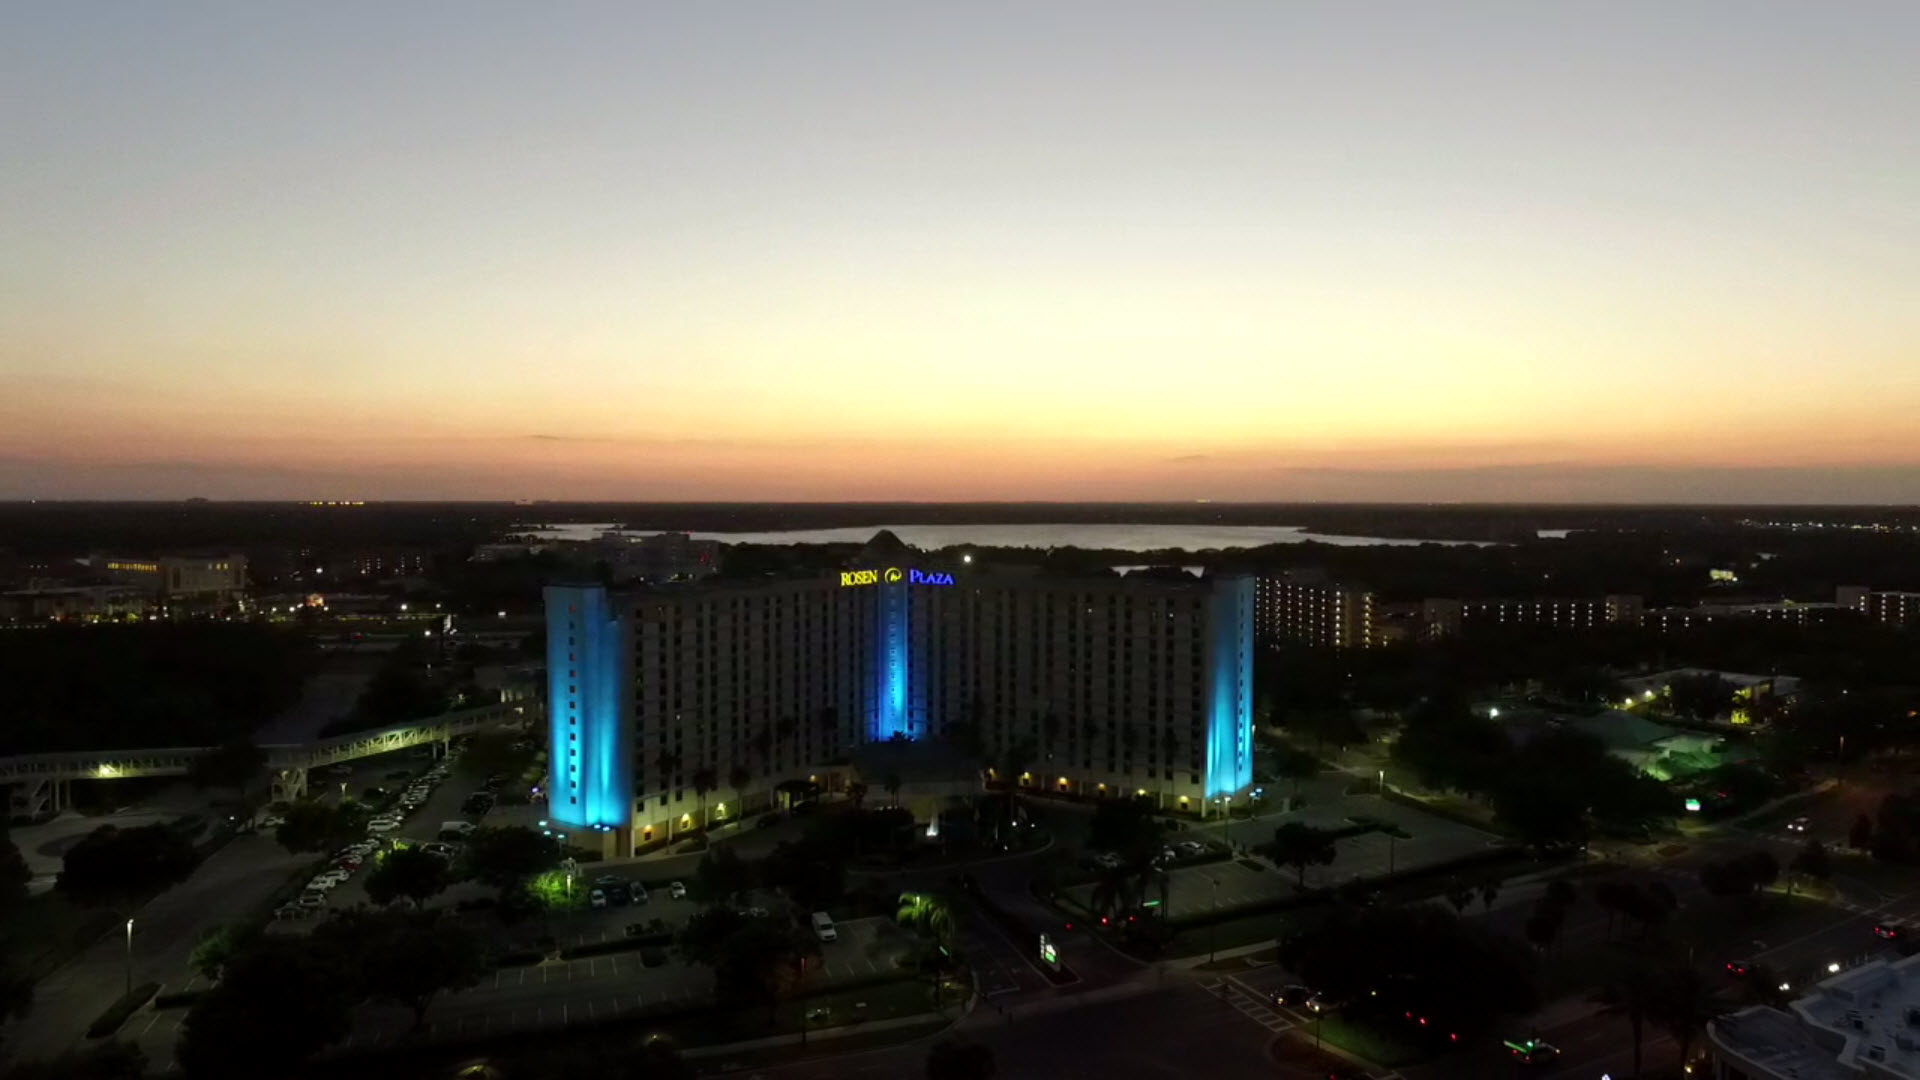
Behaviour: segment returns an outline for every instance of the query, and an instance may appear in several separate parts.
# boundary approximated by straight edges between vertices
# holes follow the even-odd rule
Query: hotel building
[[[1631,595],[1608,595],[1603,597],[1504,599],[1429,599],[1423,602],[1421,619],[1424,638],[1432,640],[1489,627],[1524,626],[1571,630],[1589,630],[1615,623],[1632,625],[1641,622],[1642,597]]]
[[[1312,645],[1339,648],[1368,648],[1378,643],[1375,626],[1373,593],[1357,587],[1334,583],[1317,574],[1289,572],[1279,577],[1262,577],[1255,584],[1255,621],[1257,636],[1262,643],[1297,641]]]
[[[1839,606],[1855,611],[1872,621],[1899,626],[1920,624],[1920,592],[1877,590],[1863,586],[1841,586],[1836,591],[1836,601]]]
[[[551,749],[548,817],[564,826],[606,832],[613,851],[657,842],[699,822],[698,773],[713,786],[706,808],[715,821],[737,814],[742,799],[763,799],[779,781],[814,778],[831,786],[848,778],[848,762],[866,744],[925,739],[978,746],[990,764],[1020,759],[1016,784],[1088,796],[1150,796],[1167,807],[1206,812],[1209,802],[1242,793],[1252,782],[1251,700],[1254,587],[1251,579],[1145,575],[1085,579],[901,565],[860,567],[815,578],[609,590],[600,586],[550,586],[546,591]]]

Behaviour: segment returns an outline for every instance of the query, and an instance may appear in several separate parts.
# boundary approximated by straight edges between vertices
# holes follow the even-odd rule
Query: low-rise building
[[[1920,592],[1872,589],[1866,586],[1841,586],[1836,591],[1836,605],[1856,612],[1872,621],[1899,626],[1920,625]]]
[[[1713,1080],[1887,1080],[1920,1077],[1920,954],[1897,961],[1875,960],[1821,982],[1809,994],[1789,1003],[1785,1010],[1757,1005],[1713,1020],[1707,1027]]]
[[[143,617],[150,611],[151,597],[144,589],[130,586],[75,586],[35,588],[0,593],[0,622],[24,623],[54,621],[72,621],[93,622]]]
[[[1539,597],[1512,599],[1469,599],[1431,598],[1423,602],[1421,620],[1423,638],[1434,640],[1489,627],[1525,626],[1569,630],[1592,630],[1611,624],[1634,625],[1640,623],[1643,605],[1641,596],[1626,594],[1615,594],[1598,597]]]
[[[1362,587],[1328,581],[1323,573],[1312,571],[1289,571],[1281,575],[1258,578],[1255,584],[1255,637],[1264,644],[1291,641],[1333,648],[1366,648],[1375,645],[1374,595]]]

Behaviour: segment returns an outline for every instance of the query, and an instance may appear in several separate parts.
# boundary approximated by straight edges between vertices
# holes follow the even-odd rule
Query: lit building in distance
[[[139,587],[168,601],[221,601],[238,599],[244,594],[247,584],[247,560],[244,554],[201,556],[120,557],[96,557],[92,567],[114,582]]]
[[[1857,612],[1871,621],[1900,626],[1920,625],[1920,592],[1877,590],[1864,586],[1841,586],[1836,591],[1836,603],[1841,607]]]
[[[1728,620],[1747,620],[1785,624],[1800,628],[1817,625],[1843,615],[1848,610],[1836,604],[1783,601],[1774,603],[1722,604],[1650,609],[1642,615],[1642,626],[1659,633],[1670,633],[1703,627]]]
[[[1278,577],[1260,577],[1255,584],[1255,625],[1257,638],[1264,643],[1295,641],[1317,646],[1340,648],[1368,648],[1376,643],[1373,593],[1358,587],[1330,582],[1319,573],[1290,571]]]
[[[1634,595],[1608,595],[1603,597],[1502,599],[1428,599],[1422,603],[1421,621],[1423,636],[1430,641],[1490,627],[1535,627],[1565,630],[1591,630],[1611,624],[1636,625],[1642,620],[1642,598]]]
[[[1147,796],[1168,807],[1205,812],[1250,786],[1254,584],[1247,578],[1199,579],[1179,572],[1076,579],[975,571],[965,566],[915,566],[862,566],[816,578],[635,588],[555,587],[548,590],[550,718],[554,751],[549,817],[567,827],[605,827],[617,790],[609,783],[601,796],[573,791],[594,778],[626,775],[635,784],[628,812],[634,845],[654,843],[700,823],[696,778],[713,782],[705,807],[713,821],[737,816],[743,800],[763,801],[782,780],[815,780],[831,788],[849,779],[847,762],[862,745],[897,740],[940,740],[977,748],[990,765],[1016,764],[1015,784],[1094,797]],[[591,639],[600,643],[591,652],[561,646]]]

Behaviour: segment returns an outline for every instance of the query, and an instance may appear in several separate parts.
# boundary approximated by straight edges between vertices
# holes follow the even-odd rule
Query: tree
[[[1694,1040],[1703,1033],[1708,1022],[1722,1011],[1720,1002],[1712,989],[1698,972],[1689,967],[1677,966],[1666,969],[1657,982],[1655,992],[1646,1009],[1648,1019],[1668,1033],[1677,1043],[1681,1063],[1689,1064]]]
[[[1335,999],[1365,1003],[1364,1008],[1386,1010],[1418,1009],[1439,1019],[1454,1031],[1482,1030],[1503,1015],[1531,1008],[1536,998],[1532,964],[1523,947],[1434,905],[1422,904],[1404,907],[1342,908],[1317,925],[1279,941],[1279,962],[1306,984]]]
[[[711,766],[702,766],[692,771],[691,784],[698,798],[701,824],[702,829],[707,829],[710,824],[706,811],[706,803],[708,794],[717,789],[718,781],[717,771]]]
[[[1299,804],[1301,782],[1318,775],[1321,763],[1315,755],[1291,746],[1283,746],[1276,751],[1274,765],[1275,775],[1292,782],[1291,802],[1295,805]]]
[[[1395,768],[1415,774],[1425,786],[1478,794],[1492,790],[1502,773],[1502,766],[1513,750],[1507,731],[1492,720],[1475,716],[1455,700],[1435,700],[1421,707],[1410,717],[1390,754]]]
[[[697,867],[695,877],[700,897],[710,904],[730,903],[754,887],[754,868],[743,861],[731,847],[716,847],[708,850],[702,857]]]
[[[753,779],[752,770],[742,763],[736,763],[729,770],[727,779],[729,785],[735,793],[735,797],[739,805],[739,811],[744,813],[746,809],[746,792]]]
[[[1723,897],[1749,895],[1774,883],[1779,877],[1779,862],[1768,852],[1756,850],[1728,859],[1702,865],[1699,874],[1703,888],[1712,895]]]
[[[32,873],[17,845],[12,841],[4,817],[0,817],[0,913],[11,911],[26,901]]]
[[[1148,861],[1161,850],[1166,828],[1147,803],[1134,799],[1111,799],[1096,804],[1088,832],[1088,847],[1117,853],[1124,860]]]
[[[1860,813],[1849,830],[1848,839],[1849,846],[1856,850],[1867,850],[1872,846],[1873,834],[1873,821],[1866,813]]]
[[[522,892],[533,878],[558,866],[563,856],[558,842],[534,829],[522,826],[482,827],[469,835],[463,862],[466,876],[496,889],[505,894]]]
[[[1634,957],[1618,962],[1606,981],[1594,992],[1593,999],[1608,1014],[1624,1017],[1628,1021],[1633,1041],[1633,1070],[1631,1076],[1637,1078],[1641,1074],[1645,1023],[1649,1014],[1656,1007],[1655,1000],[1660,991],[1660,975],[1644,958]]]
[[[1271,844],[1262,846],[1262,852],[1278,865],[1296,868],[1298,886],[1304,888],[1304,872],[1307,867],[1331,865],[1338,854],[1333,833],[1294,822],[1288,822],[1276,828]]]
[[[321,958],[307,942],[268,937],[231,962],[222,981],[194,1003],[183,1022],[175,1055],[180,1065],[194,1080],[252,1080],[260,1075],[261,1062],[274,1062],[277,1069],[288,1069],[344,1036],[349,1028],[349,1014],[356,997],[345,958]]]
[[[251,946],[257,934],[248,932],[245,928],[228,925],[212,927],[197,942],[190,956],[190,966],[200,976],[210,982],[218,982],[231,962]]]
[[[927,1080],[989,1080],[998,1075],[997,1064],[991,1049],[980,1043],[961,1042],[954,1039],[946,1039],[933,1045],[929,1050],[925,1066]]]
[[[1491,878],[1483,882],[1477,890],[1485,911],[1490,912],[1492,906],[1500,892],[1500,880]]]
[[[1805,846],[1793,859],[1790,865],[1791,875],[1824,881],[1831,876],[1833,869],[1831,857],[1824,845],[1818,840],[1810,838]]]
[[[6,970],[0,970],[0,1029],[4,1029],[5,1023],[11,1018],[24,1018],[31,1012],[34,1001],[34,983],[31,978]]]
[[[142,1050],[132,1042],[111,1041],[81,1049],[68,1051],[53,1059],[37,1062],[16,1064],[4,1074],[7,1080],[142,1080],[147,1074],[148,1059]]]
[[[883,778],[883,786],[889,796],[893,806],[898,807],[898,796],[902,786],[902,780],[897,772],[887,772]]]
[[[806,959],[818,953],[817,941],[784,919],[774,916],[752,917],[727,907],[707,907],[696,913],[676,937],[676,949],[687,961],[711,967],[714,973],[716,994],[721,1000],[741,1004],[765,1004],[770,1008],[800,979]]]
[[[285,813],[283,823],[276,828],[275,838],[282,847],[293,853],[330,852],[353,842],[365,834],[367,814],[364,808],[356,802],[344,802],[337,805],[310,800],[293,803]]]
[[[1459,879],[1450,880],[1445,895],[1457,914],[1464,914],[1465,909],[1472,903],[1476,895],[1476,889],[1471,885]]]
[[[265,751],[248,741],[227,743],[195,758],[189,767],[188,778],[195,787],[218,787],[244,790],[263,777],[267,760]]]
[[[843,848],[810,840],[799,842],[783,842],[760,861],[760,881],[767,887],[778,888],[802,908],[809,911],[826,909],[839,901],[845,893],[845,853]]]
[[[197,864],[197,857],[190,842],[179,832],[164,824],[125,829],[107,825],[94,830],[66,852],[55,888],[80,904],[107,906],[129,911],[138,898],[185,880]]]
[[[411,1008],[416,1029],[422,1027],[430,1004],[440,993],[465,989],[476,985],[488,969],[484,951],[474,933],[450,920],[440,918],[438,912],[400,913],[379,928],[386,932],[376,934],[361,952],[359,966],[362,988],[371,996]]]
[[[1677,715],[1702,720],[1708,720],[1725,715],[1732,710],[1735,699],[1735,687],[1727,680],[1713,673],[1676,676],[1669,684],[1667,698],[1672,709]]]
[[[852,809],[857,813],[862,811],[864,801],[869,791],[868,785],[860,781],[853,781],[848,786],[847,790]]]
[[[404,896],[417,907],[445,890],[451,882],[451,872],[447,861],[419,847],[407,846],[384,853],[368,876],[365,887],[368,897],[376,903],[385,906]]]

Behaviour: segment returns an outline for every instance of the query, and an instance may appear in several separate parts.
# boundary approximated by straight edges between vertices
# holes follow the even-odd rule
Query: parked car
[[[302,893],[294,902],[297,907],[308,910],[320,908],[325,906],[325,893],[308,890]]]
[[[381,834],[394,831],[399,825],[399,821],[388,819],[377,819],[368,823],[367,829],[370,833]]]
[[[1304,1007],[1310,999],[1314,997],[1314,992],[1308,987],[1296,984],[1284,986],[1273,992],[1272,1003],[1277,1006],[1292,1007]]]
[[[277,814],[270,814],[262,819],[260,823],[260,828],[271,829],[277,828],[285,823],[286,819],[282,816]]]
[[[642,883],[636,881],[628,883],[627,888],[633,903],[638,904],[645,904],[649,902],[650,896]]]
[[[669,883],[668,891],[670,898],[676,900],[686,899],[687,891],[683,881],[676,880]]]
[[[593,888],[589,894],[589,907],[596,909],[601,909],[608,906],[608,898],[606,893],[603,889],[597,888]]]
[[[812,912],[810,919],[811,928],[821,943],[837,941],[837,931],[829,914],[823,911]]]
[[[1188,840],[1175,845],[1178,851],[1189,856],[1196,856],[1204,854],[1206,850],[1206,845],[1198,841]]]

